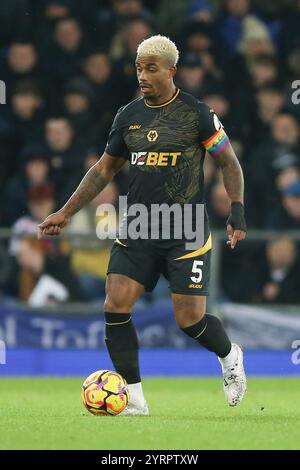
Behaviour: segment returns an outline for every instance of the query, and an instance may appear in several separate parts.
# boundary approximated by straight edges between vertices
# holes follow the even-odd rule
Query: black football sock
[[[139,360],[138,356],[139,348],[138,340],[136,331],[132,322],[130,313],[115,313],[105,312],[105,322],[106,326],[105,331],[105,340],[110,357],[114,365],[116,371],[122,375],[129,384],[141,382],[139,366]]]
[[[211,351],[216,353],[218,357],[223,358],[228,355],[231,349],[231,343],[223,326],[220,320],[215,316],[208,314],[206,314],[199,322],[191,326],[185,328],[181,328],[182,331],[197,341],[205,348]]]

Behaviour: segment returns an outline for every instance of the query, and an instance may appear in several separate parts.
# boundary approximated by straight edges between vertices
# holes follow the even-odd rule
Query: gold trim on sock
[[[112,326],[125,324],[131,321],[131,316],[130,319],[123,322],[115,323],[109,323],[105,322],[106,325]]]
[[[207,322],[203,330],[195,337],[193,338],[196,339],[202,335],[206,329],[208,325]]]

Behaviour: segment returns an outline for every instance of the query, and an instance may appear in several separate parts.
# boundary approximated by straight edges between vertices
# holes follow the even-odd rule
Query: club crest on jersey
[[[147,135],[147,138],[149,142],[155,142],[157,140],[158,136],[158,134],[156,130],[150,130]]]
[[[175,166],[178,158],[181,154],[181,152],[131,152],[131,164],[134,165],[158,166]]]

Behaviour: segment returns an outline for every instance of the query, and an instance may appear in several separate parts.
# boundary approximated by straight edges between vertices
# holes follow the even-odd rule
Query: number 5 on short
[[[192,276],[189,278],[193,281],[191,282],[197,283],[201,282],[202,278],[202,268],[199,266],[203,266],[203,261],[199,261],[195,260],[194,262],[193,260],[192,273],[196,274],[196,276]]]

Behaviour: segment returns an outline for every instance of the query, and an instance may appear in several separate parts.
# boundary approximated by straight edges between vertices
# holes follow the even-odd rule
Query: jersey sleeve
[[[201,143],[209,154],[214,157],[223,151],[230,143],[229,139],[218,117],[214,111],[202,102],[199,108],[200,132],[200,141]]]
[[[123,137],[122,116],[122,109],[121,107],[116,115],[110,130],[107,143],[105,150],[108,154],[114,157],[122,157],[128,159],[129,157],[129,152]]]

